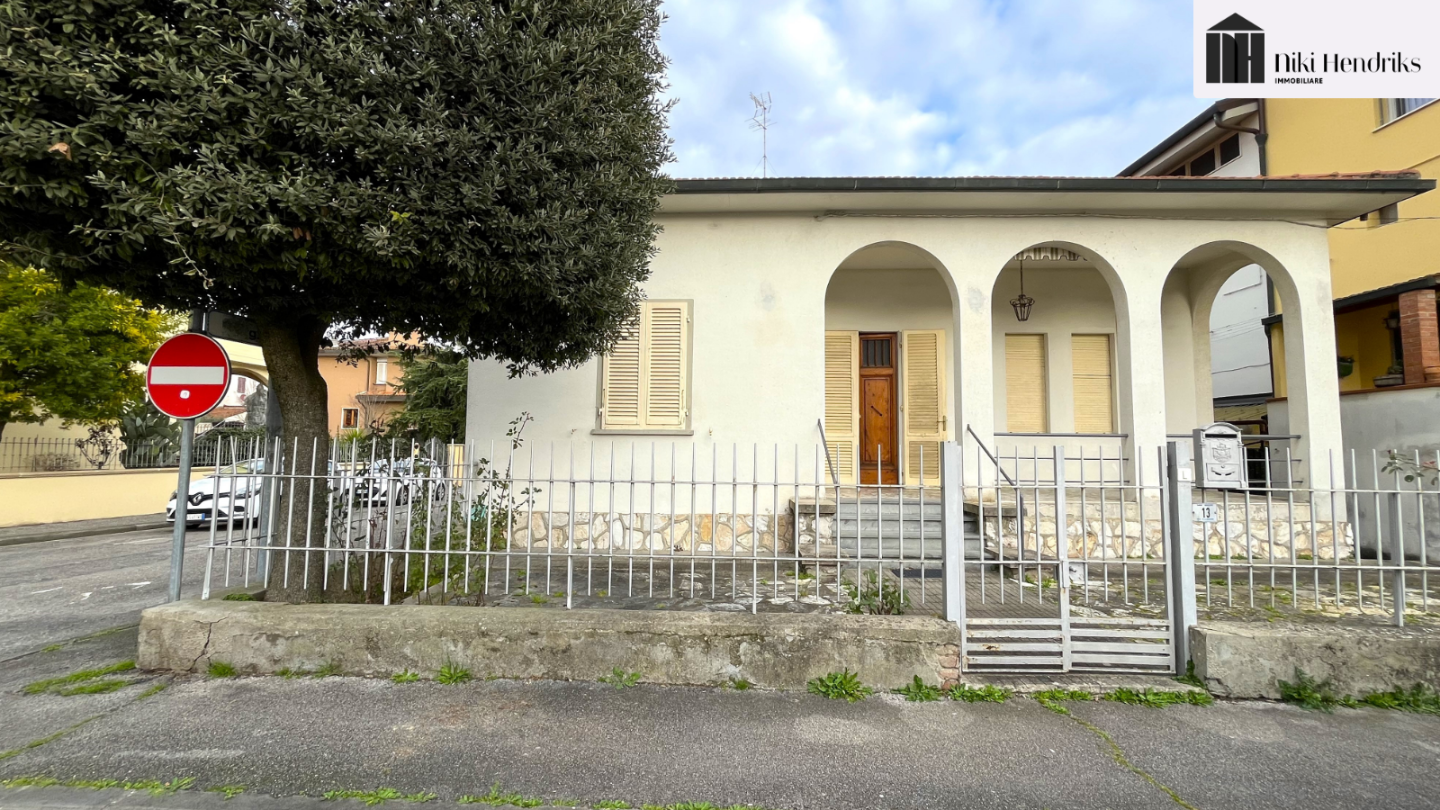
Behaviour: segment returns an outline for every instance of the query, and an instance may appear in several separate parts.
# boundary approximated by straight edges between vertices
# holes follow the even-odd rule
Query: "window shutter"
[[[858,437],[858,388],[859,332],[827,331],[825,335],[825,393],[824,424],[827,449],[842,483],[853,483],[855,479],[856,442]]]
[[[1013,433],[1042,433],[1048,430],[1047,410],[1048,392],[1046,382],[1046,359],[1044,335],[1007,335],[1005,339],[1006,365],[1006,396],[1007,430]]]
[[[912,330],[902,334],[902,380],[904,388],[903,414],[906,455],[906,480],[910,483],[920,483],[923,450],[924,483],[938,483],[940,476],[940,445],[947,437],[943,330]]]
[[[651,428],[682,428],[686,423],[685,382],[688,357],[687,335],[688,305],[684,302],[646,302],[646,337],[645,358],[646,377],[645,396],[645,426]]]
[[[603,361],[602,397],[601,402],[601,426],[606,429],[613,428],[638,427],[641,423],[642,367],[641,363],[642,349],[641,330],[642,312],[640,319],[628,325],[622,337]]]
[[[1113,386],[1112,378],[1111,337],[1107,334],[1097,335],[1072,335],[1074,416],[1076,431],[1082,433],[1110,433],[1114,431]]]

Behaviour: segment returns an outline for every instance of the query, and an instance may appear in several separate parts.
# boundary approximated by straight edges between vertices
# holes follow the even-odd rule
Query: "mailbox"
[[[1196,486],[1207,489],[1242,489],[1247,488],[1246,459],[1241,430],[1232,424],[1220,422],[1197,429],[1193,432]]]

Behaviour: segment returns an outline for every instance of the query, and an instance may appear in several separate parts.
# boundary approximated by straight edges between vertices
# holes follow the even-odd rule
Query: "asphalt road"
[[[499,788],[550,802],[657,804],[703,802],[812,810],[958,808],[1429,808],[1437,805],[1434,773],[1440,765],[1440,718],[1370,710],[1341,710],[1329,716],[1264,702],[1150,709],[1104,703],[1070,703],[1074,717],[1052,713],[1029,698],[1003,704],[909,703],[883,695],[852,705],[803,694],[644,686],[620,690],[601,684],[497,681],[450,685],[343,678],[177,678],[120,672],[127,685],[103,695],[24,694],[25,684],[133,657],[135,631],[95,632],[134,622],[140,608],[163,599],[164,544],[143,542],[151,533],[0,549],[5,659],[0,668],[0,779],[41,776],[67,780],[194,780],[190,788],[165,797],[114,789],[0,787],[0,808],[138,807],[249,810],[318,806],[329,789],[437,794],[434,807]],[[242,785],[246,793],[228,802],[205,788]],[[63,593],[34,608],[16,603]]]

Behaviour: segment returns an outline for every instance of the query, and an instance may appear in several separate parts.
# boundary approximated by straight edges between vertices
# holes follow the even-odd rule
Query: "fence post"
[[[1378,552],[1382,565],[1388,555],[1391,566],[1395,566],[1391,572],[1391,591],[1393,602],[1393,621],[1395,626],[1403,628],[1406,600],[1406,586],[1404,564],[1403,521],[1401,511],[1401,495],[1396,482],[1394,486],[1398,489],[1387,494],[1387,521],[1388,549],[1380,549]]]
[[[1073,659],[1073,646],[1070,628],[1070,583],[1067,510],[1066,452],[1064,445],[1056,445],[1052,447],[1053,479],[1055,498],[1055,511],[1058,607],[1062,631],[1062,670],[1067,672],[1071,671]],[[1044,573],[1037,568],[1038,589],[1043,592]],[[1043,545],[1040,552],[1037,557],[1043,556]],[[1036,470],[1037,481],[1040,476]]]
[[[944,618],[957,624],[961,628],[963,649],[965,573],[963,552],[965,541],[963,510],[964,506],[963,463],[959,443],[945,441],[941,446],[941,490],[943,521],[943,542]]]
[[[1171,622],[1177,671],[1184,671],[1190,659],[1189,631],[1197,622],[1197,612],[1192,495],[1194,475],[1191,459],[1191,446],[1190,442],[1170,441],[1167,448],[1167,470],[1164,495],[1166,503],[1166,549],[1170,573],[1169,583]]]

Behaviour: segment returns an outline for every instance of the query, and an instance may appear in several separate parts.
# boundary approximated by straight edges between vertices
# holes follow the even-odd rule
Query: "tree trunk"
[[[267,600],[294,602],[319,601],[323,598],[326,557],[324,550],[314,553],[297,550],[303,548],[325,549],[328,492],[327,478],[329,458],[328,404],[327,386],[318,369],[318,352],[327,325],[312,317],[289,317],[279,313],[260,319],[260,341],[271,383],[280,405],[283,421],[283,473],[299,477],[286,479],[271,522],[274,530],[270,545],[291,548],[272,552]]]

